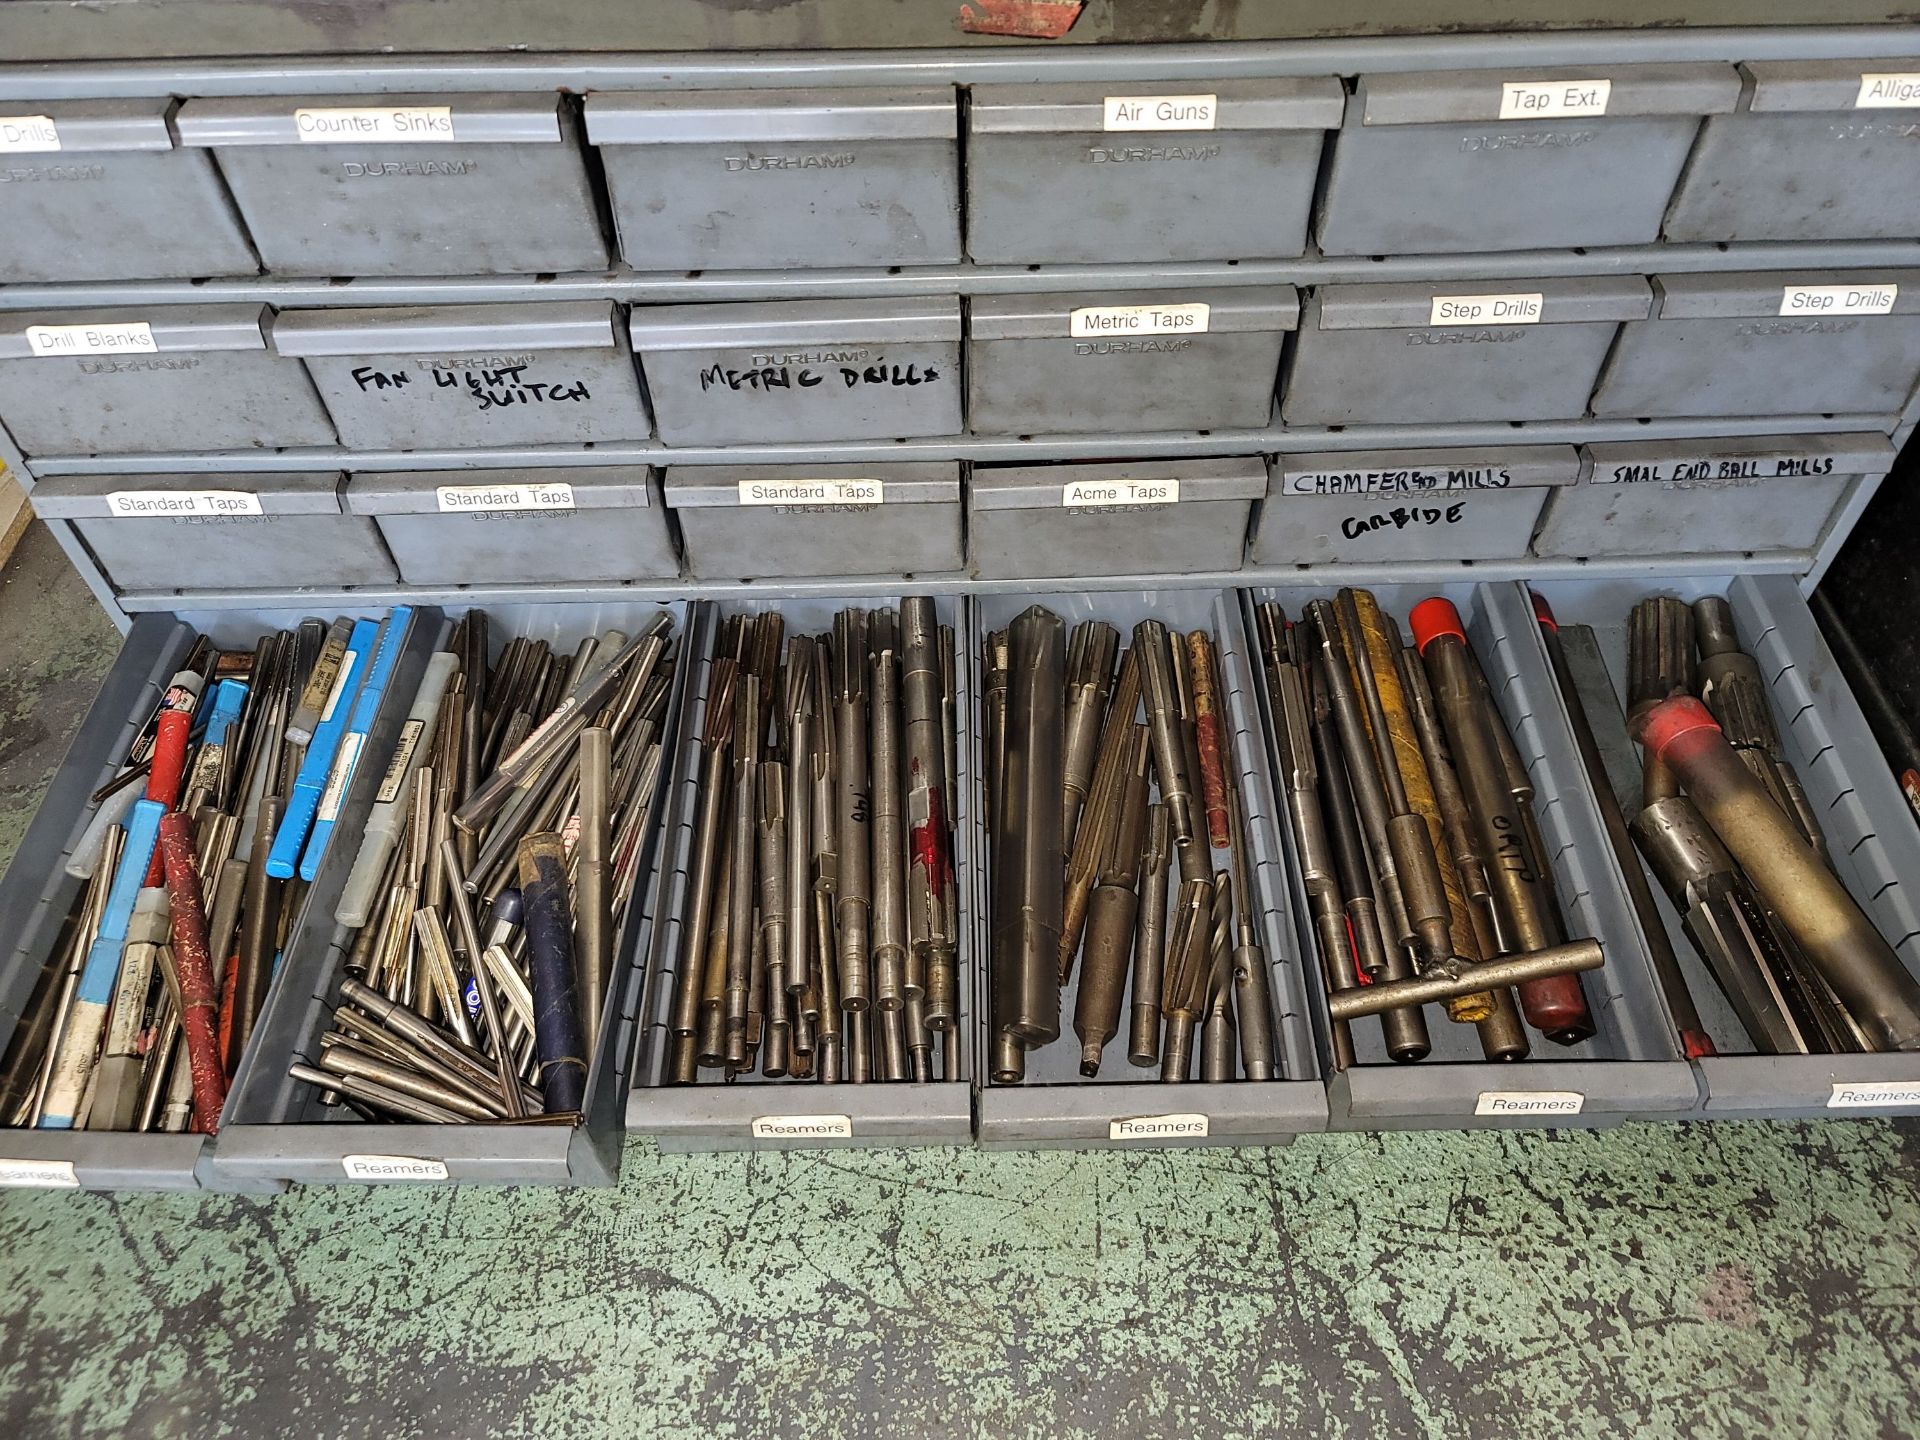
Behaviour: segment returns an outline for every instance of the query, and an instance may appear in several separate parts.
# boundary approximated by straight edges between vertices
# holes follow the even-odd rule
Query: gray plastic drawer
[[[1822,60],[1750,62],[1741,67],[1748,79],[1748,99],[1738,113],[1712,116],[1706,121],[1664,227],[1665,238],[1677,242],[1735,242],[1773,240],[1912,239],[1920,230],[1920,122],[1910,112],[1911,96],[1897,104],[1900,77],[1881,74],[1892,62]]]
[[[1344,96],[1338,79],[1314,77],[1123,83],[1057,83],[973,86],[970,95],[967,171],[969,255],[983,264],[1286,258],[1302,254],[1325,132],[1340,124]]]
[[[403,582],[416,585],[449,585],[582,582],[612,583],[677,577],[680,566],[655,473],[645,468],[569,467],[455,472],[360,473],[350,477],[344,494],[348,514],[373,516]]]
[[[981,665],[985,639],[1035,603],[1055,611],[1068,627],[1093,618],[1116,625],[1126,645],[1138,620],[1159,619],[1172,631],[1211,630],[1217,643],[1220,685],[1249,839],[1261,938],[1268,967],[1279,1078],[1269,1081],[1159,1083],[1157,1070],[1134,1069],[1127,1057],[1125,1008],[1120,1033],[1105,1049],[1098,1076],[1082,1079],[1073,1022],[1079,970],[1061,994],[1062,1038],[1026,1055],[1026,1078],[1016,1085],[981,1080],[978,1096],[978,1137],[987,1148],[1162,1148],[1201,1145],[1273,1145],[1327,1127],[1327,1098],[1314,1041],[1301,949],[1288,907],[1286,860],[1277,842],[1278,816],[1269,755],[1258,739],[1257,658],[1250,648],[1236,591],[1194,590],[1100,594],[983,595],[976,598],[971,664]],[[977,928],[977,1045],[991,1054],[990,923]],[[989,833],[982,815],[975,820],[975,852],[982,857],[971,894],[980,915],[990,917],[991,874]],[[976,705],[972,730],[976,756],[985,732],[983,711]],[[1215,869],[1225,869],[1228,856],[1216,850]]]
[[[212,150],[268,271],[297,276],[416,276],[558,272],[603,269],[609,257],[569,104],[550,93],[525,95],[475,94],[193,99],[181,106],[176,122],[181,145]]]
[[[1417,254],[1642,244],[1654,241],[1703,115],[1729,112],[1737,101],[1741,84],[1732,65],[1701,63],[1546,70],[1520,69],[1363,75],[1335,141],[1317,229],[1320,250],[1329,255]]]
[[[1584,447],[1587,466],[1581,483],[1554,493],[1533,546],[1540,555],[1592,557],[1722,552],[1728,554],[1812,549],[1824,534],[1829,520],[1863,475],[1880,476],[1893,466],[1895,452],[1883,435],[1760,436],[1710,440],[1605,443]]]
[[[1281,410],[1286,423],[1300,425],[1404,424],[1576,418],[1586,413],[1589,397],[1622,321],[1645,319],[1653,299],[1645,279],[1626,277],[1338,285],[1321,287],[1305,307],[1284,382]]]
[[[289,312],[280,318],[273,337],[279,353],[303,360],[336,423],[342,443],[351,449],[408,449],[580,444],[648,439],[652,424],[617,312],[608,301]]]
[[[0,241],[0,283],[246,276],[259,270],[254,253],[209,155],[177,148],[167,122],[176,102],[166,98],[51,102],[8,106],[35,112],[0,118],[0,183],[6,186],[7,229]]]
[[[1006,579],[1239,570],[1253,501],[1266,492],[1264,462],[1251,457],[1018,466],[975,466],[969,480],[969,570],[978,579]]]
[[[701,580],[886,575],[913,576],[958,571],[963,563],[960,467],[957,462],[915,462],[871,465],[757,466],[681,466],[666,470],[664,489],[684,541],[689,574]]]
[[[909,90],[771,90],[593,94],[586,102],[586,129],[604,168],[623,255],[630,266],[643,271],[804,268],[955,262],[961,257],[957,96],[951,88]]]
[[[972,749],[964,742],[964,719],[954,784],[954,849],[960,934],[957,1024],[941,1040],[935,1064],[943,1079],[929,1083],[823,1084],[746,1075],[726,1083],[709,1071],[694,1085],[668,1083],[672,1044],[669,1014],[690,899],[687,893],[697,807],[708,678],[724,612],[714,602],[695,602],[690,636],[691,676],[680,702],[680,720],[656,909],[644,966],[646,973],[632,1089],[626,1095],[626,1125],[669,1152],[964,1145],[972,1135],[972,1079],[975,1073],[975,958],[980,915],[970,881],[977,869]],[[790,633],[824,634],[841,608],[898,606],[898,596],[782,599],[750,610],[778,609]],[[954,627],[957,649],[967,643],[967,601],[962,597],[939,598],[940,623]],[[956,656],[956,717],[972,714],[970,670],[963,654]],[[766,1122],[826,1120],[838,1134],[806,1134],[806,1124],[779,1126],[785,1134],[755,1134]]]
[[[1695,274],[1656,277],[1658,294],[1652,318],[1625,324],[1593,399],[1592,414],[1603,417],[1720,416],[1811,414],[1893,415],[1903,407],[1920,371],[1920,270]]]
[[[1356,1064],[1329,1079],[1332,1127],[1340,1130],[1604,1127],[1634,1118],[1674,1118],[1698,1110],[1701,1096],[1694,1072],[1682,1059],[1616,867],[1522,586],[1506,582],[1428,587],[1393,585],[1369,587],[1406,637],[1410,607],[1433,593],[1456,603],[1507,727],[1542,799],[1537,810],[1568,935],[1600,940],[1605,966],[1581,977],[1598,1033],[1572,1048],[1554,1044],[1529,1027],[1530,1058],[1505,1064],[1485,1061],[1473,1027],[1448,1021],[1438,1006],[1425,1007],[1433,1052],[1421,1062],[1399,1066],[1387,1058],[1377,1021],[1365,1019],[1351,1025]],[[1288,587],[1247,591],[1252,601],[1277,600],[1295,620],[1306,600],[1330,596],[1324,588]],[[1323,1045],[1329,1043],[1318,962],[1311,978],[1316,1029]],[[1305,926],[1304,889],[1296,871],[1291,884]]]
[[[973,433],[987,435],[1182,431],[1265,427],[1271,419],[1282,344],[1297,322],[1300,303],[1292,286],[1265,289],[981,296],[971,302],[968,320],[969,419]]]
[[[299,362],[283,358],[268,348],[269,313],[255,304],[8,313],[0,318],[0,417],[22,451],[33,456],[237,450],[332,444],[336,433]]]
[[[1248,558],[1260,565],[1426,560],[1488,560],[1525,556],[1547,497],[1578,479],[1581,461],[1575,447],[1555,445],[1420,451],[1337,452],[1281,455],[1269,464],[1270,482],[1254,526]]]
[[[343,1106],[323,1107],[314,1088],[287,1075],[289,1063],[316,1060],[318,1039],[329,1027],[353,930],[315,919],[300,943],[288,948],[236,1081],[214,1161],[215,1174],[226,1180],[274,1179],[304,1183],[432,1183],[480,1184],[612,1185],[617,1182],[622,1142],[622,1111],[651,913],[662,807],[657,801],[639,860],[640,877],[615,958],[613,975],[589,1065],[583,1121],[577,1125],[363,1123]],[[513,635],[535,635],[568,652],[582,639],[614,627],[629,631],[658,613],[650,604],[488,606],[495,654]],[[421,608],[373,735],[381,753],[390,753],[428,659],[444,642],[453,613]],[[356,846],[332,848],[310,890],[311,915],[331,917],[355,858]],[[369,1157],[396,1161],[395,1174],[374,1182],[349,1172],[347,1161]],[[676,668],[663,743],[671,755],[686,665]],[[357,833],[384,767],[360,767],[366,785],[358,820],[340,828]],[[677,654],[686,639],[686,604],[663,607],[673,616],[672,647]]]
[[[1615,702],[1604,723],[1617,738],[1622,723],[1616,698],[1624,693],[1627,618],[1634,603],[1650,594],[1724,595],[1731,604],[1739,637],[1763,674],[1786,757],[1797,771],[1827,838],[1835,871],[1909,969],[1920,975],[1920,833],[1904,797],[1793,578],[1782,575],[1692,577],[1670,581],[1596,580],[1542,582],[1533,586],[1547,599],[1560,626],[1590,625],[1612,682]],[[1696,1005],[1720,1054],[1694,1061],[1704,1079],[1707,1118],[1824,1117],[1920,1112],[1920,1055],[1892,1053],[1845,1055],[1754,1055],[1751,1041],[1688,940],[1659,883],[1651,887]],[[1588,702],[1597,732],[1603,728],[1601,711]],[[1638,797],[1637,769],[1628,795]]]
[[[745,305],[688,305],[633,310],[630,323],[633,351],[639,356],[664,444],[681,446],[903,438],[957,434],[962,428],[959,301],[950,297],[912,300],[814,300]]]

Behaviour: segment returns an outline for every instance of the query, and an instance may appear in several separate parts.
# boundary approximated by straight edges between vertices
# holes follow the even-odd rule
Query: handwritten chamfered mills
[[[1532,787],[1451,602],[1430,598],[1412,610],[1413,647],[1368,591],[1346,589],[1330,600],[1312,600],[1295,624],[1271,601],[1256,606],[1256,625],[1274,721],[1287,809],[1327,997],[1335,1068],[1353,1065],[1352,1023],[1377,1016],[1386,1053],[1397,1062],[1418,1062],[1432,1048],[1423,1005],[1436,1002],[1453,1023],[1473,1024],[1487,1060],[1520,1060],[1529,1054],[1528,1026],[1559,1044],[1574,1045],[1595,1033],[1577,972],[1598,968],[1604,958],[1593,940],[1568,941],[1534,813]]]
[[[1222,721],[1216,640],[1205,630],[1181,636],[1156,619],[1141,620],[1123,652],[1119,630],[1098,619],[1067,628],[1058,615],[1037,604],[985,639],[987,816],[993,845],[990,1068],[995,1084],[1025,1081],[1028,1054],[1060,1039],[1064,989],[1071,987],[1081,1077],[1100,1078],[1109,1045],[1121,1038],[1125,1062],[1169,1082],[1271,1079],[1278,1073],[1269,988],[1233,739]]]
[[[680,933],[670,1005],[669,1080],[679,1084],[745,1079],[852,1083],[951,1080],[959,1009],[959,920],[953,858],[954,636],[929,597],[908,597],[896,608],[842,608],[825,635],[791,634],[779,610],[727,616],[707,675],[686,922]]]

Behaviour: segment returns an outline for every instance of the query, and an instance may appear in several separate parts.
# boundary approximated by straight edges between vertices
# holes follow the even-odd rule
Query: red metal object
[[[1058,39],[1069,31],[1085,8],[1085,0],[979,0],[959,6],[958,27],[966,33],[1011,36],[1030,39]]]
[[[192,723],[192,711],[168,708],[158,718],[145,799],[156,801],[170,809],[178,803],[184,776],[186,754]],[[144,885],[151,888],[162,882],[162,859],[156,848]]]
[[[180,989],[181,1020],[192,1083],[194,1131],[210,1135],[216,1133],[228,1086],[217,1035],[219,999],[206,937],[204,905],[191,822],[177,811],[162,818],[157,849],[163,863],[170,907],[175,963]]]

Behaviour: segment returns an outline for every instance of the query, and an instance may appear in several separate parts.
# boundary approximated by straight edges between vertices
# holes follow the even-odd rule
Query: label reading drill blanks
[[[410,718],[405,721],[392,758],[376,795],[376,804],[390,804],[396,801],[408,777],[408,769],[425,728],[425,720],[418,718]]]
[[[1172,478],[1156,480],[1087,481],[1068,482],[1063,488],[1061,504],[1065,508],[1073,508],[1165,504],[1178,503],[1180,496],[1180,481]]]
[[[1182,1138],[1207,1138],[1210,1131],[1209,1116],[1197,1113],[1172,1113],[1112,1120],[1109,1124],[1109,1139],[1119,1141],[1152,1141]]]
[[[1891,283],[1865,285],[1784,286],[1779,312],[1781,316],[1807,314],[1834,315],[1885,315],[1891,313],[1898,295],[1898,285]]]
[[[333,822],[337,820],[363,744],[366,737],[356,732],[344,735],[317,812],[317,819],[322,822]]]
[[[60,151],[62,146],[55,122],[49,116],[0,116],[0,153],[35,153]]]
[[[138,321],[79,325],[33,325],[26,328],[25,335],[32,355],[36,358],[64,358],[77,355],[136,353],[157,353],[159,348],[148,323]]]
[[[564,482],[437,486],[435,492],[438,509],[442,512],[463,513],[507,511],[571,511],[575,509],[573,487]]]
[[[1435,295],[1431,299],[1428,325],[1437,327],[1491,324],[1528,325],[1541,323],[1545,297],[1541,292],[1469,295]]]
[[[1219,108],[1216,94],[1104,96],[1103,129],[1108,132],[1139,131],[1213,130],[1217,126]]]
[[[1906,108],[1920,107],[1920,73],[1908,72],[1891,73],[1863,73],[1860,78],[1860,86],[1854,102],[1854,108]]]
[[[264,515],[258,495],[249,492],[227,491],[197,491],[111,491],[105,496],[109,518],[231,518]]]
[[[73,1162],[67,1161],[0,1158],[0,1187],[51,1189],[79,1189],[79,1183]]]
[[[1499,120],[1577,116],[1600,116],[1606,113],[1610,99],[1611,83],[1610,79],[1577,79],[1573,80],[1508,82],[1502,84]]]
[[[1584,1103],[1584,1095],[1577,1092],[1552,1091],[1479,1092],[1473,1114],[1482,1116],[1571,1115],[1581,1113]]]
[[[846,1115],[775,1115],[754,1118],[750,1124],[752,1138],[806,1141],[853,1138],[852,1119]]]
[[[349,1180],[388,1182],[446,1181],[450,1178],[448,1168],[444,1162],[425,1158],[374,1154],[350,1154],[342,1157],[343,1171]]]
[[[296,108],[293,119],[301,143],[340,143],[364,141],[407,143],[451,142],[457,138],[450,106],[412,106],[396,107]]]
[[[1210,321],[1210,304],[1193,302],[1156,305],[1097,306],[1074,309],[1069,314],[1069,337],[1083,338],[1113,335],[1144,335],[1208,333]]]
[[[884,482],[876,479],[811,479],[796,481],[743,481],[738,484],[739,504],[788,506],[803,505],[875,505],[884,503]]]
[[[1920,1106],[1920,1081],[1893,1081],[1889,1082],[1833,1082],[1826,1104],[1827,1109],[1884,1108]]]

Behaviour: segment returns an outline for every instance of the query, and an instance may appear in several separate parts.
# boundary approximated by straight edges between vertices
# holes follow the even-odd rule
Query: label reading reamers
[[[741,505],[807,506],[812,505],[875,505],[884,503],[884,482],[874,479],[810,479],[794,481],[742,481],[738,483],[738,498]]]
[[[1833,1082],[1826,1104],[1827,1109],[1880,1108],[1920,1106],[1920,1080],[1884,1082]]]
[[[1920,106],[1920,73],[1904,72],[1900,73],[1863,73],[1860,78],[1860,86],[1854,102],[1855,108],[1909,108]]]
[[[52,1189],[79,1189],[74,1163],[70,1161],[0,1158],[0,1187]]]
[[[442,512],[540,511],[559,512],[575,510],[573,487],[565,482],[517,483],[437,486],[435,492],[438,509]]]
[[[1544,307],[1544,294],[1540,292],[1470,295],[1434,295],[1430,302],[1429,326],[1458,326],[1492,324],[1513,325],[1530,325],[1541,323]]]
[[[1181,1138],[1207,1138],[1210,1132],[1209,1116],[1197,1113],[1172,1113],[1168,1114],[1124,1118],[1109,1121],[1109,1136],[1111,1140],[1148,1141]]]
[[[55,122],[49,116],[0,116],[0,153],[31,153],[60,151],[62,146]]]
[[[413,143],[449,142],[457,139],[451,107],[447,106],[296,108],[293,119],[301,143],[344,143],[366,141]]]
[[[62,358],[78,355],[135,353],[157,353],[159,349],[148,322],[132,322],[79,325],[27,326],[25,335],[32,355],[37,358]]]
[[[1577,116],[1601,116],[1607,113],[1612,83],[1609,79],[1574,79],[1576,80],[1506,82],[1502,84],[1499,118],[1504,120]]]
[[[1581,1113],[1584,1103],[1584,1095],[1577,1092],[1553,1091],[1520,1091],[1508,1092],[1491,1091],[1479,1093],[1474,1112],[1478,1116],[1498,1115],[1571,1115]]]
[[[1075,309],[1069,313],[1069,337],[1084,338],[1112,335],[1147,335],[1208,333],[1210,320],[1210,304],[1197,302],[1154,305],[1098,306]]]
[[[231,518],[264,515],[259,495],[250,492],[228,491],[115,491],[105,497],[111,518]]]
[[[752,1138],[809,1141],[853,1138],[852,1119],[846,1115],[772,1115],[753,1118],[750,1124]]]
[[[1832,315],[1885,315],[1891,313],[1898,295],[1898,285],[1893,283],[1856,285],[1787,286],[1783,288],[1779,314],[1783,316],[1809,314]]]
[[[1084,481],[1069,482],[1063,487],[1061,504],[1065,508],[1075,508],[1178,503],[1180,496],[1180,483],[1178,479],[1154,480]]]
[[[1189,94],[1183,95],[1107,96],[1104,100],[1103,129],[1108,132],[1131,131],[1214,130],[1218,123],[1218,102],[1216,94]]]
[[[416,1182],[421,1181],[445,1181],[450,1179],[447,1164],[437,1160],[415,1157],[372,1154],[350,1154],[342,1157],[343,1172],[351,1180]]]

